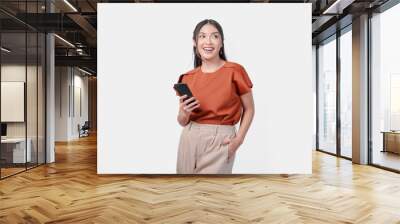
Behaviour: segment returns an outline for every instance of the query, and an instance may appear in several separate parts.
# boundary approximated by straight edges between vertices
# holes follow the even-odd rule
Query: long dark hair
[[[194,66],[195,68],[202,65],[202,61],[200,56],[197,51],[197,39],[200,30],[204,25],[209,24],[213,25],[218,31],[221,35],[222,42],[222,46],[219,52],[219,57],[224,60],[228,60],[226,58],[224,46],[224,36],[223,31],[221,26],[217,21],[210,19],[205,19],[197,24],[193,32],[193,40],[195,41],[196,45],[196,46],[193,46],[194,58]]]

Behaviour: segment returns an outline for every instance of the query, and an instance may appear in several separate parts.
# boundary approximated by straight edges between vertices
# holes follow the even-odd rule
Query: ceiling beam
[[[97,64],[97,60],[96,57],[86,56],[55,56],[55,65],[58,66],[80,66],[87,67],[94,71],[96,71]]]

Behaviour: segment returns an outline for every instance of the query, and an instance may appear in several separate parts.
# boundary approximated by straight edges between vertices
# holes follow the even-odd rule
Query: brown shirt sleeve
[[[234,72],[233,79],[234,84],[235,84],[238,95],[240,96],[244,94],[249,92],[253,86],[252,81],[251,81],[249,76],[246,71],[242,66],[238,66],[238,67],[237,71]]]

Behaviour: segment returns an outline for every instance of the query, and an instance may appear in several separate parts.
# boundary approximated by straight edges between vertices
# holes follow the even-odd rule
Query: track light
[[[67,1],[69,0],[64,0],[64,1],[73,11],[78,12],[78,10],[69,2]]]
[[[56,34],[54,34],[56,37],[68,45],[74,48],[75,48],[75,45],[74,45],[65,39],[60,36]]]
[[[7,53],[10,53],[12,51],[4,47],[1,47],[1,51],[3,51]]]
[[[356,0],[337,0],[325,10],[324,11],[322,14],[339,14],[343,13],[343,9],[344,9],[354,2]]]
[[[79,70],[84,73],[90,75],[88,76],[92,76],[92,74],[87,71],[82,69],[78,67],[77,66],[78,70]]]

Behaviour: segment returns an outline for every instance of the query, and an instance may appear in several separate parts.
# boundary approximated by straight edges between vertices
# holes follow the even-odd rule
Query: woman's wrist
[[[180,111],[179,116],[180,117],[182,118],[180,119],[188,120],[190,116],[191,115],[189,115],[186,113],[182,111]]]
[[[179,113],[178,116],[178,122],[183,126],[184,126],[188,123],[190,116],[188,116],[182,113]]]
[[[240,135],[237,135],[236,138],[237,140],[241,145],[244,141],[244,136]]]

